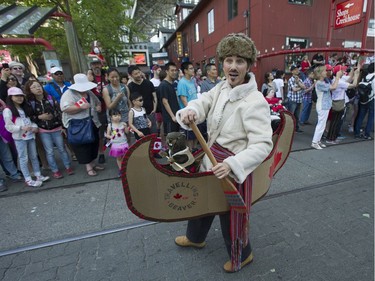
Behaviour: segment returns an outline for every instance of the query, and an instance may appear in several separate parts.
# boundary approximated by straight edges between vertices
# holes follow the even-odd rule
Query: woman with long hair
[[[67,151],[66,151],[62,135],[63,132],[61,116],[61,111],[58,103],[52,96],[48,95],[39,81],[35,80],[30,80],[25,85],[25,92],[32,107],[33,111],[32,110],[31,120],[36,123],[39,129],[39,136],[46,154],[48,163],[53,173],[54,178],[59,179],[63,177],[62,173],[59,170],[55,159],[54,146],[56,146],[68,175],[72,175],[74,173],[71,167],[71,163]]]

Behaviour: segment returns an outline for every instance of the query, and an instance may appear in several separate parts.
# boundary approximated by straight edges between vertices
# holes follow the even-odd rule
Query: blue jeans
[[[355,125],[355,136],[359,136],[362,123],[367,113],[368,113],[368,118],[367,123],[365,129],[365,136],[369,136],[374,124],[374,98],[373,100],[369,102],[370,103],[364,105],[360,104],[359,109],[358,116]]]
[[[298,131],[299,129],[299,121],[298,123],[299,118],[301,103],[299,103],[292,101],[289,100],[288,105],[288,110],[294,115],[296,122],[296,126],[295,130]]]
[[[41,140],[43,144],[43,146],[46,152],[46,157],[49,165],[51,169],[54,173],[58,171],[58,166],[57,166],[54,154],[54,146],[55,144],[59,152],[65,168],[70,168],[71,165],[69,157],[64,144],[63,138],[61,134],[61,130],[54,132],[44,132],[39,134]]]
[[[307,122],[310,116],[311,111],[312,107],[312,103],[306,100],[303,100],[303,106],[300,119],[300,122],[303,123]]]
[[[6,170],[9,174],[10,178],[17,179],[15,178],[19,175],[18,172],[17,168],[13,160],[12,154],[10,149],[9,144],[5,143],[0,136],[0,152],[1,158],[0,160],[2,165]]]
[[[30,157],[30,159],[34,173],[35,176],[39,176],[41,175],[40,170],[39,163],[37,155],[35,140],[36,139],[31,139],[29,140],[15,140],[15,143],[18,154],[19,159],[19,163],[21,171],[26,181],[28,181],[32,179],[28,168],[28,160]]]

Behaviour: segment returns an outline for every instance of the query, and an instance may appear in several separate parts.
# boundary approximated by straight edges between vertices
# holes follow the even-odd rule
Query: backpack
[[[373,99],[372,88],[371,83],[375,76],[374,74],[371,79],[367,81],[365,79],[359,83],[357,88],[359,96],[359,100],[362,105],[366,104],[371,100]]]
[[[317,101],[317,95],[315,87],[314,87],[312,91],[312,95],[311,98],[312,96],[312,100],[315,104]]]

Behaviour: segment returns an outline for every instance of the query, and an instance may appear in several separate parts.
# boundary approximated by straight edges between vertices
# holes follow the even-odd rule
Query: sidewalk
[[[42,187],[38,188],[31,188],[26,186],[24,182],[12,183],[8,180],[7,182],[8,186],[8,191],[0,193],[0,198],[6,196],[27,192],[32,192],[54,188],[67,188],[73,186],[90,183],[103,182],[114,179],[117,179],[118,171],[115,159],[108,156],[108,151],[107,149],[106,158],[106,162],[104,165],[106,170],[98,172],[98,176],[92,177],[88,176],[83,165],[79,165],[77,161],[72,161],[72,167],[75,171],[75,174],[71,176],[64,174],[64,178],[60,179],[53,179],[51,171],[43,171],[43,174],[51,177],[50,181],[44,183]],[[295,134],[292,151],[310,150],[311,141],[315,129],[315,125],[304,125],[300,127],[304,132]],[[334,146],[340,146],[341,144],[356,143],[363,141],[354,139],[353,134],[347,132],[348,122],[345,120],[343,127],[343,133],[346,137],[340,144]],[[313,124],[316,122],[316,113],[314,107],[312,110],[310,121]],[[348,120],[350,114],[347,114],[346,120]],[[62,165],[59,159],[58,160],[59,165]],[[60,171],[64,171],[62,166]]]

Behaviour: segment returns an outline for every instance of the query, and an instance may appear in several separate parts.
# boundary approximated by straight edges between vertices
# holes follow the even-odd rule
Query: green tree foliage
[[[125,35],[132,34],[137,34],[140,32],[131,24],[132,20],[126,15],[126,11],[130,9],[133,5],[133,0],[66,0],[25,0],[23,1],[16,1],[16,4],[22,6],[30,6],[52,7],[57,6],[59,11],[72,16],[73,22],[81,45],[85,53],[89,53],[91,49],[91,43],[96,40],[100,42],[106,57],[123,54],[124,44],[121,40]],[[54,17],[48,19],[42,26],[38,28],[34,35],[35,38],[43,38],[51,43],[55,48],[60,59],[68,59],[69,55],[64,27],[64,23],[65,19],[61,17]],[[13,55],[18,55],[22,61],[26,61],[26,56],[34,60],[38,60],[42,58],[42,52],[45,47],[37,46],[14,46],[7,46]],[[15,1],[7,0],[2,0],[2,5],[13,5]]]

